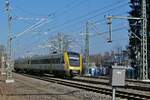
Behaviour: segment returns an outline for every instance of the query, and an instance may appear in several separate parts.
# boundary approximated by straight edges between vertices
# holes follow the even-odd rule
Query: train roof
[[[61,54],[53,54],[49,55],[41,55],[29,57],[16,59],[15,61],[24,61],[31,60],[44,59],[57,58],[61,57],[63,55]]]
[[[63,53],[53,53],[49,55],[38,55],[30,57],[22,58],[17,59],[14,61],[26,61],[31,60],[44,59],[57,58],[59,58],[63,56]],[[79,53],[68,51],[69,54],[79,54]]]

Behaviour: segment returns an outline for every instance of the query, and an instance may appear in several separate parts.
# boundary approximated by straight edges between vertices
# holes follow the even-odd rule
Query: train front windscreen
[[[68,53],[69,57],[70,66],[80,66],[80,55],[77,53],[70,52]]]

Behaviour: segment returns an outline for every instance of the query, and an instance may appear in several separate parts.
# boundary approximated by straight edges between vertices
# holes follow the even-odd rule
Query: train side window
[[[49,64],[49,59],[43,59],[42,62],[43,60],[42,64]]]
[[[58,64],[58,58],[55,59],[55,64]]]
[[[49,63],[48,59],[39,59],[41,60],[37,60],[37,64],[48,64]]]
[[[40,62],[37,60],[33,60],[32,59],[31,64],[38,64]]]
[[[55,58],[54,60],[54,64],[57,64],[57,59]]]
[[[54,64],[56,64],[56,59],[54,59]]]
[[[54,59],[51,58],[50,61],[51,64],[54,64]]]
[[[53,64],[54,63],[54,59],[51,59],[51,63]]]
[[[56,63],[59,64],[60,64],[61,60],[60,58],[56,58]]]
[[[61,58],[61,63],[65,64],[64,63],[64,57]]]
[[[61,60],[60,58],[55,58],[51,59],[48,59],[48,62],[52,64],[58,64],[62,61]]]
[[[56,57],[55,59],[55,64],[59,63],[58,62],[58,59]]]
[[[30,60],[28,60],[28,64],[30,64]]]
[[[51,59],[49,59],[50,65],[52,63]]]

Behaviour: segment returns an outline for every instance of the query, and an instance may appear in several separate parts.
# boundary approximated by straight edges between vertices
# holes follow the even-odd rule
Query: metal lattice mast
[[[138,39],[141,40],[141,63],[140,67],[141,65],[140,70],[140,79],[147,80],[148,80],[148,66],[147,51],[147,17],[146,12],[147,14],[146,9],[146,0],[142,0],[142,18],[130,17],[124,17],[110,16],[108,17],[109,21],[109,24],[108,22],[110,29],[109,27],[110,33],[109,31],[110,35],[110,38],[112,33],[111,32],[111,26],[112,20],[111,20],[112,18],[117,19],[133,19],[137,20],[141,19],[142,21],[142,26],[141,35],[142,39]],[[111,38],[110,39],[111,41]]]
[[[12,17],[10,13],[11,10],[9,0],[7,0],[5,1],[6,5],[6,10],[8,18],[8,41],[6,42],[8,42],[7,46],[8,44],[7,49],[7,76],[6,83],[10,83],[15,81],[14,80],[12,74],[12,68],[13,70],[12,66],[13,68],[11,57],[11,50],[12,36],[12,28],[11,30],[12,26],[11,28],[12,24]]]
[[[5,68],[5,56],[4,51],[3,49],[1,56],[1,74],[4,75],[7,73],[4,71],[6,71]]]
[[[61,53],[63,52],[62,47],[63,43],[61,42],[63,42],[62,37],[62,33],[58,33],[58,47],[59,45],[58,49],[59,48],[58,52]]]
[[[141,52],[142,60],[142,66],[140,72],[141,72],[140,75],[141,79],[146,80],[148,79],[148,69],[147,54],[147,23],[146,8],[146,0],[142,0],[142,40],[141,44],[142,48]]]
[[[85,55],[86,65],[89,66],[89,22],[87,22],[86,25],[86,29],[85,42]]]

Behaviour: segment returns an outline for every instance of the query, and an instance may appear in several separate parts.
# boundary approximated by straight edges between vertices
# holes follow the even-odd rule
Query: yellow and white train
[[[83,59],[81,54],[73,52],[65,52],[61,54],[53,54],[46,56],[39,56],[27,58],[15,60],[15,63],[14,68],[16,72],[22,72],[35,74],[34,73],[44,74],[42,73],[50,73],[55,75],[56,76],[69,76],[74,77],[72,76],[80,75],[82,73],[83,65]]]

